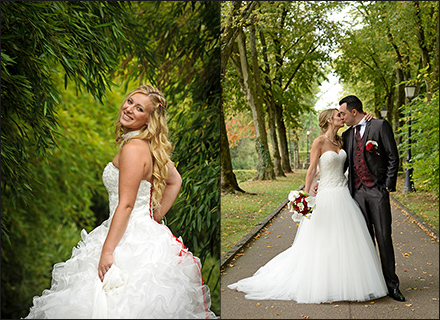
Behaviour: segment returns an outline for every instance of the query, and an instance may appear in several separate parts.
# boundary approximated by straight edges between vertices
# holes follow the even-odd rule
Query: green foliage
[[[170,135],[174,146],[173,157],[182,176],[183,182],[180,194],[168,215],[170,228],[174,233],[182,236],[186,245],[205,263],[208,257],[214,257],[218,260],[209,273],[203,275],[204,279],[210,283],[212,298],[212,310],[219,315],[220,309],[220,278],[219,261],[220,239],[220,158],[219,119],[221,87],[219,70],[220,66],[219,29],[220,4],[216,2],[196,2],[190,3],[182,1],[172,5],[182,10],[188,18],[175,29],[173,49],[167,52],[167,58],[175,68],[169,81],[164,88],[165,93],[173,105],[179,108],[177,112],[169,111]],[[183,50],[188,54],[181,55]]]
[[[80,239],[80,230],[84,228],[89,232],[96,226],[98,219],[108,218],[108,203],[102,213],[90,208],[101,199],[102,203],[107,201],[107,194],[101,179],[103,167],[110,160],[114,153],[112,134],[109,124],[113,123],[112,115],[116,113],[117,107],[99,105],[92,97],[85,95],[77,97],[73,89],[60,93],[61,107],[58,111],[57,119],[59,126],[55,140],[57,147],[47,150],[45,158],[37,157],[31,148],[29,155],[29,167],[35,178],[29,181],[29,186],[32,191],[32,201],[25,202],[19,197],[15,206],[2,194],[2,216],[6,221],[10,243],[2,242],[2,312],[13,317],[24,316],[23,306],[29,306],[34,295],[40,295],[42,290],[49,287],[52,267],[54,263],[66,260],[70,257],[72,248]]]
[[[255,170],[249,169],[245,170],[241,169],[233,170],[236,177],[238,183],[254,180],[257,175],[257,171],[254,169]]]
[[[230,151],[233,169],[235,170],[250,169],[255,169],[258,163],[257,155],[255,148],[255,139],[250,138],[246,137],[239,140],[237,146],[230,148]],[[237,175],[236,177],[237,181],[240,180],[242,181]],[[253,178],[257,177],[255,175]]]
[[[219,41],[219,3],[211,2],[199,2],[193,6],[177,4],[178,8],[189,14],[191,18],[180,26],[174,35],[176,40],[174,51],[180,52],[182,46],[191,51],[191,65],[182,63],[183,68],[177,68],[176,72],[182,75],[183,84],[177,87],[174,80],[167,84],[167,94],[176,105],[185,106],[181,103],[187,101],[187,107],[183,108],[184,112],[174,112],[170,110],[170,122],[172,126],[170,133],[174,145],[173,158],[184,181],[182,187],[181,192],[170,215],[170,229],[181,235],[184,240],[202,259],[209,253],[213,256],[218,256],[219,242],[220,168],[219,114],[220,100],[220,78],[219,74],[220,56]],[[191,66],[191,73],[185,72]]]
[[[107,194],[101,180],[102,170],[118,151],[113,148],[114,118],[127,91],[138,81],[159,85],[172,106],[169,110],[170,136],[174,146],[174,158],[184,179],[184,187],[170,214],[188,225],[169,226],[176,235],[181,235],[189,249],[208,261],[203,275],[213,294],[213,310],[219,311],[219,269],[212,261],[219,258],[219,156],[217,111],[219,106],[218,45],[218,3],[176,1],[170,2],[65,2],[2,2],[2,132],[2,317],[19,318],[26,314],[34,296],[50,286],[52,264],[68,259],[74,245],[78,242],[81,228],[89,231],[108,216]],[[112,81],[121,81],[119,86]]]
[[[344,2],[287,1],[263,2],[257,4],[251,16],[254,18],[256,31],[256,44],[258,55],[258,64],[260,71],[261,84],[263,91],[260,98],[263,102],[267,112],[268,106],[273,106],[278,110],[283,110],[279,114],[283,123],[290,129],[299,130],[306,127],[307,114],[311,112],[317,100],[318,87],[325,79],[331,59],[331,49],[339,35],[339,23],[333,21],[328,16],[344,7]],[[242,76],[237,68],[240,64],[239,53],[236,45],[232,52],[227,68],[223,85],[223,106],[227,123],[227,127],[233,165],[234,169],[249,169],[253,167],[247,156],[248,149],[236,148],[231,148],[239,143],[240,139],[247,138],[246,131],[241,129],[248,124],[242,113],[252,114],[243,91]],[[223,2],[222,25],[224,29],[230,25],[234,27],[242,27],[247,37],[251,35],[249,30],[250,18],[244,22],[241,14],[251,6],[251,2],[243,2],[239,10],[240,14],[234,15],[235,2]],[[260,152],[260,170],[264,171],[264,167],[270,157],[270,153],[257,145],[255,153]],[[248,59],[250,62],[250,48],[248,48]],[[251,67],[250,76],[255,77]],[[233,121],[237,122],[232,126]]]
[[[337,2],[293,2],[260,2],[255,13],[257,33],[257,50],[262,53],[263,47],[261,33],[265,35],[268,60],[267,65],[263,60],[263,55],[259,55],[259,65],[263,72],[261,76],[263,88],[266,96],[272,96],[279,106],[285,110],[285,119],[288,123],[297,124],[295,116],[312,109],[315,101],[314,96],[319,85],[325,78],[323,70],[325,66],[330,60],[328,49],[332,44],[337,33],[337,24],[332,22],[327,18],[326,13],[331,12],[342,5]],[[224,85],[224,97],[226,114],[247,109],[241,92],[237,72],[230,61]],[[223,14],[222,24],[230,17]],[[237,54],[233,53],[232,59]],[[267,97],[263,97],[267,102]]]
[[[174,144],[173,157],[182,176],[183,182],[179,198],[176,201],[171,213],[170,228],[181,235],[190,248],[199,254],[202,260],[209,251],[214,257],[218,253],[219,233],[218,235],[220,194],[219,189],[219,168],[220,163],[219,159],[218,122],[217,103],[210,105],[192,105],[192,110],[178,115],[174,120],[175,129],[172,134]]]
[[[128,17],[127,12],[120,3],[82,2],[10,2],[1,4],[2,78],[1,140],[2,144],[2,196],[2,315],[16,318],[24,315],[34,295],[38,294],[49,285],[51,265],[68,257],[74,244],[78,241],[80,227],[89,229],[94,225],[95,217],[90,208],[93,198],[102,197],[104,192],[100,179],[102,168],[102,158],[109,152],[102,140],[104,128],[99,128],[96,120],[107,117],[97,113],[92,118],[86,115],[93,100],[72,105],[66,104],[72,96],[61,94],[62,86],[66,87],[69,79],[75,83],[77,92],[84,88],[99,100],[110,85],[108,73],[116,67],[124,41],[120,34],[125,27],[121,20]],[[60,104],[67,109],[59,109]],[[65,77],[60,76],[61,69]],[[95,112],[103,109],[94,108]]]
[[[202,266],[202,271],[204,283],[210,288],[211,300],[211,310],[217,315],[221,315],[220,304],[220,280],[219,282],[220,277],[219,258],[217,257],[208,256],[205,260]]]
[[[396,128],[400,124],[401,116],[398,111],[404,100],[402,89],[397,88],[400,82],[416,76],[422,66],[422,61],[431,64],[431,71],[438,70],[438,46],[436,33],[438,16],[438,3],[430,1],[354,1],[348,2],[351,9],[351,21],[344,26],[344,36],[338,38],[340,54],[335,61],[334,66],[344,86],[344,94],[355,94],[361,99],[369,112],[378,114],[383,105],[387,105],[389,112],[387,118]],[[426,49],[428,55],[422,58],[421,49]],[[417,11],[421,19],[417,19]],[[434,78],[438,77],[438,72]]]
[[[2,119],[1,135],[2,147],[2,189],[11,201],[20,196],[26,201],[31,192],[29,185],[34,176],[29,167],[28,149],[34,147],[33,152],[42,157],[47,149],[55,146],[54,134],[57,127],[56,108],[60,101],[57,85],[53,80],[53,74],[61,70],[65,71],[63,81],[66,88],[69,80],[74,82],[80,91],[83,87],[99,101],[112,83],[108,75],[118,66],[121,53],[131,48],[126,37],[130,14],[125,5],[119,2],[79,2],[75,1],[43,2],[5,1],[1,5],[2,76],[2,107],[1,111]],[[141,36],[137,44],[149,49]]]
[[[406,116],[404,120],[411,119],[411,149],[412,157],[408,167],[413,167],[413,177],[416,189],[431,192],[439,197],[439,94],[437,90],[432,96],[432,100],[428,101],[425,94],[420,95],[409,105],[404,105],[402,108]],[[409,123],[406,121],[400,130],[399,134],[402,138],[402,142],[399,146],[399,150],[405,155],[408,148],[408,135]]]
[[[438,194],[428,191],[424,191],[419,188],[414,192],[407,192],[403,193],[405,177],[405,173],[399,173],[396,187],[397,191],[391,195],[407,208],[416,214],[431,226],[433,230],[439,231],[439,199]]]

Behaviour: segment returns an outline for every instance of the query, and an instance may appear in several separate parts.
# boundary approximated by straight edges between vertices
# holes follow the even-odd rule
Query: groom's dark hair
[[[350,113],[353,109],[356,109],[359,113],[363,113],[363,105],[359,98],[353,95],[350,95],[343,98],[343,99],[339,101],[339,105],[341,105],[344,103],[348,104],[347,105],[347,109]]]

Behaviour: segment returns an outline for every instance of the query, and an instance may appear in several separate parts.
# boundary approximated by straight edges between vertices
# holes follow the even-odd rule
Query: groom
[[[395,259],[391,234],[392,230],[392,221],[389,192],[395,191],[397,178],[399,158],[396,144],[391,126],[387,121],[380,119],[373,119],[367,122],[364,118],[362,102],[355,95],[350,95],[339,101],[341,118],[347,126],[351,126],[342,135],[347,156],[344,171],[349,168],[348,184],[352,196],[359,205],[365,218],[368,228],[373,240],[376,239],[379,250],[383,273],[388,290],[388,295],[398,301],[406,301],[399,289],[399,280],[395,272]]]

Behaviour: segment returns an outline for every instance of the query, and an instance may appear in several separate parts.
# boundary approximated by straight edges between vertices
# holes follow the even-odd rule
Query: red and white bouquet
[[[289,193],[288,198],[288,209],[290,209],[290,212],[293,212],[292,219],[296,222],[300,222],[304,218],[311,219],[311,214],[315,207],[315,198],[309,194],[303,191],[298,191],[294,190]]]

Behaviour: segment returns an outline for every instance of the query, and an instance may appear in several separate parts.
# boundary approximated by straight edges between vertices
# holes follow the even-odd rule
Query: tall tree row
[[[264,173],[273,170],[276,177],[290,171],[286,127],[296,136],[308,125],[304,115],[313,110],[319,85],[333,69],[340,78],[344,88],[344,94],[355,94],[360,97],[368,111],[381,118],[381,109],[387,109],[387,120],[392,124],[401,153],[401,165],[405,162],[406,149],[417,142],[408,138],[409,122],[416,126],[422,121],[414,118],[415,113],[410,111],[423,101],[429,103],[438,98],[439,22],[437,1],[324,1],[244,2],[236,1],[222,5],[222,37],[226,40],[222,57],[223,83],[223,113],[226,122],[234,118],[234,114],[241,112],[252,114],[258,137],[256,141],[259,162],[257,178],[274,177]],[[420,166],[427,161],[420,161],[427,153],[416,153],[425,148],[417,148],[413,163],[406,163],[407,167],[418,166],[420,172],[427,172]],[[404,88],[408,84],[415,84],[417,97],[410,105],[405,96]],[[423,174],[418,179],[421,184],[436,178]],[[222,152],[229,156],[227,139],[222,139]],[[428,113],[433,118],[437,118],[438,108],[429,108]],[[338,21],[332,17],[347,9],[348,13]],[[261,103],[264,111],[264,118],[258,115]],[[434,122],[427,124],[438,135]],[[264,131],[271,137],[261,140]],[[268,147],[263,144],[261,148],[261,141],[267,141]],[[269,153],[271,162],[265,158]]]
[[[345,30],[346,36],[339,39],[340,56],[335,60],[334,66],[343,84],[345,91],[359,96],[369,111],[380,117],[380,111],[385,107],[388,111],[387,120],[392,124],[400,150],[402,167],[413,167],[417,185],[438,193],[438,150],[438,109],[439,27],[438,2],[430,1],[356,1],[350,3],[351,11],[349,26]],[[404,89],[406,85],[417,85],[416,96],[411,103],[406,99]],[[408,162],[407,149],[412,148],[412,160]],[[409,139],[409,127],[417,138]]]
[[[330,58],[328,50],[334,43],[338,32],[337,23],[330,20],[328,14],[341,8],[341,3],[326,2],[298,1],[270,2],[247,2],[239,7],[239,2],[226,3],[222,9],[223,29],[222,36],[229,41],[222,57],[225,70],[223,84],[223,112],[232,117],[234,112],[251,112],[256,133],[256,152],[258,156],[257,179],[273,179],[291,171],[287,133],[287,127],[301,127],[301,116],[313,109],[317,89],[326,76],[325,67]],[[222,141],[222,153],[230,147]],[[233,34],[232,29],[236,35],[234,44],[228,35]],[[269,140],[272,147],[269,151]]]

